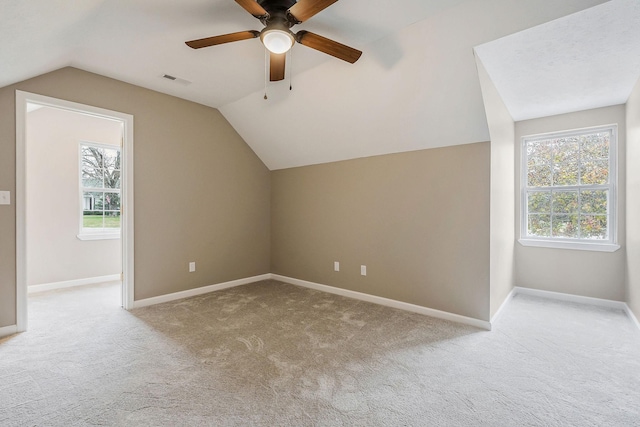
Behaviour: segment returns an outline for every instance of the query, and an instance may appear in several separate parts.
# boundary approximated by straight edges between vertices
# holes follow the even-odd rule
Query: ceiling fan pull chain
[[[269,70],[268,69],[268,63],[269,59],[267,51],[267,49],[265,49],[265,75],[264,79],[265,89],[264,99],[266,100],[268,99],[267,92],[267,82]]]
[[[293,65],[292,59],[293,53],[293,49],[290,49],[288,53],[289,53],[289,61],[288,59],[289,65],[289,69],[290,91],[292,90],[292,83]]]

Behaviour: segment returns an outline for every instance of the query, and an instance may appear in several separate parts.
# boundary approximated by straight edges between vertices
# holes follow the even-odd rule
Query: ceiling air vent
[[[167,74],[163,74],[162,77],[163,78],[174,82],[179,83],[185,86],[187,86],[191,84],[192,82],[189,81],[184,79]]]

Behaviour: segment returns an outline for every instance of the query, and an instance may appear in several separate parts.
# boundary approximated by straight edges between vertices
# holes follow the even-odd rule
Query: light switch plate
[[[0,205],[10,205],[10,191],[0,191]]]

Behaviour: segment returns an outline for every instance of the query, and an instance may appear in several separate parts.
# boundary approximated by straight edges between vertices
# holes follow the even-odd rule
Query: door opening
[[[63,288],[84,284],[121,280],[121,305],[126,309],[133,308],[133,116],[126,114],[29,93],[16,91],[16,191],[17,242],[16,247],[17,271],[17,330],[24,331],[27,327],[27,295],[29,291]],[[42,131],[42,139],[58,145],[38,145],[38,131],[29,123],[32,118],[51,127]],[[75,132],[63,131],[66,123],[74,123]],[[69,160],[73,156],[72,165],[56,163],[56,158]],[[72,272],[59,264],[75,264]],[[72,258],[62,263],[56,256]],[[34,176],[48,173],[52,179]],[[33,268],[35,263],[45,262],[38,269]],[[55,212],[50,211],[52,204],[60,208]],[[47,260],[42,254],[56,254]]]

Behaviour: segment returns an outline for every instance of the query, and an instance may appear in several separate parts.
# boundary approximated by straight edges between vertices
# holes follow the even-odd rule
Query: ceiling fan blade
[[[300,0],[288,10],[288,14],[293,17],[295,23],[299,23],[303,22],[307,20],[316,14],[320,12],[331,5],[338,0]]]
[[[196,49],[232,42],[250,39],[259,37],[260,32],[251,30],[249,31],[245,31],[216,36],[185,42],[190,48]]]
[[[296,33],[296,41],[301,44],[311,48],[343,60],[350,63],[354,63],[359,59],[363,52],[316,34],[304,30]]]
[[[285,75],[286,53],[278,54],[270,53],[270,81],[279,81],[284,79]]]
[[[238,4],[255,17],[258,18],[264,18],[269,16],[268,12],[258,3],[254,0],[235,0]]]

